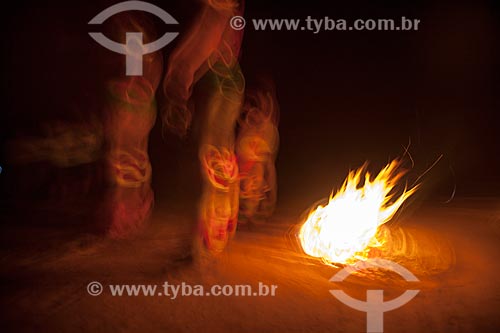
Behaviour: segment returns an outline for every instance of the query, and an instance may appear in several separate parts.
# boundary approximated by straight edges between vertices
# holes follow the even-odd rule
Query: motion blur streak
[[[12,142],[9,146],[10,156],[10,160],[15,163],[30,163],[43,161],[47,161],[56,167],[65,168],[72,167],[93,162],[99,158],[102,146],[102,127],[97,120],[91,119],[90,121],[78,123],[71,123],[59,121],[45,124],[42,126],[44,135],[37,137],[28,137],[20,138]]]

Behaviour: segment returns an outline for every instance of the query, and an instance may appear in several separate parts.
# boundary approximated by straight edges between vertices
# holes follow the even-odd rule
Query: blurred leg
[[[152,172],[148,154],[148,144],[149,134],[155,122],[156,116],[156,108],[155,93],[161,77],[163,64],[161,53],[153,53],[143,57],[143,76],[126,76],[122,74],[107,83],[108,101],[106,111],[105,132],[107,147],[106,161],[111,188],[107,201],[107,207],[109,218],[107,232],[110,237],[121,238],[129,236],[142,229],[150,214],[153,206],[154,196],[150,185]],[[139,22],[135,16],[119,22],[120,29],[117,33],[123,39],[127,31],[135,31],[147,26],[147,21]]]
[[[268,218],[275,209],[277,188],[275,165],[275,160],[278,148],[279,138],[277,126],[278,120],[278,110],[273,92],[262,89],[255,92],[247,93],[247,99],[239,126],[239,131],[236,149],[239,164],[241,189],[240,198],[240,214],[248,223],[258,218]]]
[[[204,180],[202,197],[199,204],[199,224],[200,236],[204,246],[211,253],[221,252],[225,247],[230,236],[235,232],[238,215],[239,185],[237,160],[234,152],[236,123],[241,110],[244,85],[244,80],[238,65],[228,67],[224,64],[216,64],[210,74],[211,95],[205,109],[206,118],[202,130],[199,154]]]

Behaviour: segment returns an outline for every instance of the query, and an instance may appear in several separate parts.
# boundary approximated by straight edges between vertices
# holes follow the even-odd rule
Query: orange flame
[[[367,260],[371,248],[382,246],[385,241],[382,236],[378,234],[379,227],[391,219],[406,199],[412,195],[417,189],[418,185],[409,189],[405,187],[402,193],[394,199],[395,195],[393,191],[398,181],[404,175],[404,171],[397,171],[400,164],[399,160],[394,160],[381,170],[377,176],[372,180],[366,169],[366,164],[357,170],[350,172],[342,187],[335,195],[331,195],[326,206],[320,205],[311,212],[299,231],[299,237],[302,247],[306,254],[319,258],[329,264],[334,263],[348,264],[358,260]],[[361,181],[364,174],[364,185]]]

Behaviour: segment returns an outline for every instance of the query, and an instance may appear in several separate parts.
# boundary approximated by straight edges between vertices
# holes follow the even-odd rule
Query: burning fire
[[[335,263],[348,264],[360,260],[368,259],[370,249],[382,246],[385,242],[384,235],[380,232],[379,227],[391,219],[406,199],[416,191],[418,185],[408,189],[406,185],[399,197],[394,192],[395,187],[405,172],[399,170],[400,160],[393,160],[378,173],[374,180],[366,170],[366,164],[360,168],[349,173],[343,185],[335,195],[332,193],[326,206],[320,205],[310,213],[307,219],[300,229],[299,237],[303,250],[310,256],[317,257],[330,264]]]

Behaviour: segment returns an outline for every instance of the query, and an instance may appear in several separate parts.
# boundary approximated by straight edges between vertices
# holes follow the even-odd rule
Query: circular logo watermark
[[[143,56],[157,51],[161,49],[171,42],[180,34],[176,32],[167,32],[162,37],[155,41],[147,44],[143,43],[143,32],[126,32],[126,44],[122,44],[112,41],[103,34],[99,32],[90,32],[89,35],[97,42],[101,45],[110,50],[117,53],[126,55],[126,76],[143,76]],[[131,11],[141,11],[148,12],[158,17],[166,24],[179,24],[168,12],[152,4],[141,1],[126,1],[114,5],[104,10],[92,19],[88,24],[95,25],[103,24],[109,17],[122,12]]]
[[[246,25],[246,20],[241,16],[233,16],[230,20],[230,24],[231,28],[238,31],[244,29]]]
[[[343,303],[352,308],[367,313],[367,332],[383,332],[383,318],[384,312],[390,311],[398,308],[404,305],[414,298],[418,294],[419,290],[407,290],[400,296],[392,300],[384,302],[383,290],[367,290],[367,294],[366,301],[362,301],[351,297],[343,291],[338,289],[330,290],[330,292],[333,296]],[[378,258],[363,261],[359,261],[352,266],[348,266],[336,273],[330,280],[330,282],[339,282],[343,281],[354,272],[370,268],[380,268],[393,271],[401,276],[407,281],[414,282],[419,281],[417,277],[404,267],[392,261]]]
[[[95,281],[90,283],[87,286],[87,291],[89,295],[94,296],[99,296],[103,291],[103,287],[101,283]]]

